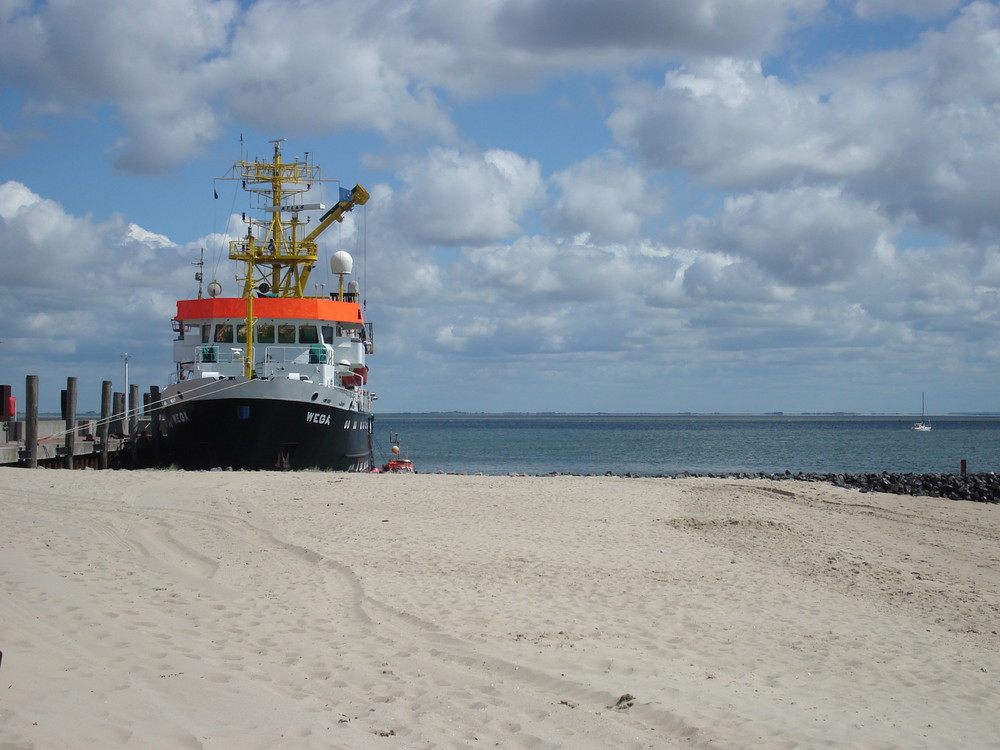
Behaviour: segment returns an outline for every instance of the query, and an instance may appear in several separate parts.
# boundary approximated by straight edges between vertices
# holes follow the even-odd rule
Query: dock
[[[113,393],[111,381],[103,381],[101,415],[99,419],[81,419],[76,416],[76,378],[67,378],[67,389],[61,392],[62,419],[40,419],[38,411],[38,376],[29,375],[26,379],[24,419],[18,419],[19,414],[9,385],[0,385],[0,466],[83,469],[147,468],[161,465],[162,432],[159,417],[159,388],[153,385],[140,402],[138,386],[131,385],[127,407],[125,393]]]
[[[38,436],[35,456],[39,466],[51,468],[64,468],[66,463],[65,459],[68,454],[65,443],[67,429],[65,420],[38,420]],[[97,420],[86,420],[77,423],[73,444],[73,468],[100,468],[100,458],[105,446],[97,433]],[[29,459],[29,451],[24,438],[26,423],[22,421],[9,421],[3,423],[0,434],[0,466],[10,466],[25,465]],[[107,440],[107,452],[110,464],[117,466],[120,462],[119,454],[131,444],[128,436],[109,436]]]

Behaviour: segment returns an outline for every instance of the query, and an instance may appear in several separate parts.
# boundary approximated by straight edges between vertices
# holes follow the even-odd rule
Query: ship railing
[[[323,344],[303,344],[305,345],[269,346],[264,347],[263,363],[289,364],[332,364],[328,350]],[[243,361],[245,354],[245,346],[221,344],[207,344],[198,346],[195,352],[195,362],[205,364],[234,363]]]
[[[195,348],[195,362],[202,364],[225,364],[229,363],[242,362],[245,354],[245,345],[233,344],[202,344]]]
[[[332,364],[327,348],[321,344],[302,344],[293,346],[267,346],[264,350],[264,363],[287,364],[310,364],[315,365]]]

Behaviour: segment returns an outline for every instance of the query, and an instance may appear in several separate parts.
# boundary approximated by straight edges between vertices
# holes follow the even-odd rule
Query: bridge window
[[[278,344],[295,344],[296,329],[294,325],[288,324],[282,324],[278,326]]]
[[[215,337],[214,339],[215,343],[233,343],[233,326],[230,324],[220,324],[216,326]]]
[[[299,328],[299,342],[303,344],[315,344],[319,343],[317,328],[315,325],[301,325]]]
[[[269,343],[273,344],[275,341],[275,326],[272,324],[258,324],[256,327],[256,335],[258,343]]]

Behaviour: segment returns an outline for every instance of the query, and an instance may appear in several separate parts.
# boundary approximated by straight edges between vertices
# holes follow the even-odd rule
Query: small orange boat
[[[400,447],[398,433],[394,436],[390,432],[390,439],[391,449],[393,456],[389,461],[382,466],[382,472],[403,473],[416,473],[411,459],[400,457]]]

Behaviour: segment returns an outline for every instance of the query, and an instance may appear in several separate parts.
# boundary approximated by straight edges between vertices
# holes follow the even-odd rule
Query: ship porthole
[[[312,402],[317,400],[319,395],[318,392],[314,392],[311,397]]]

